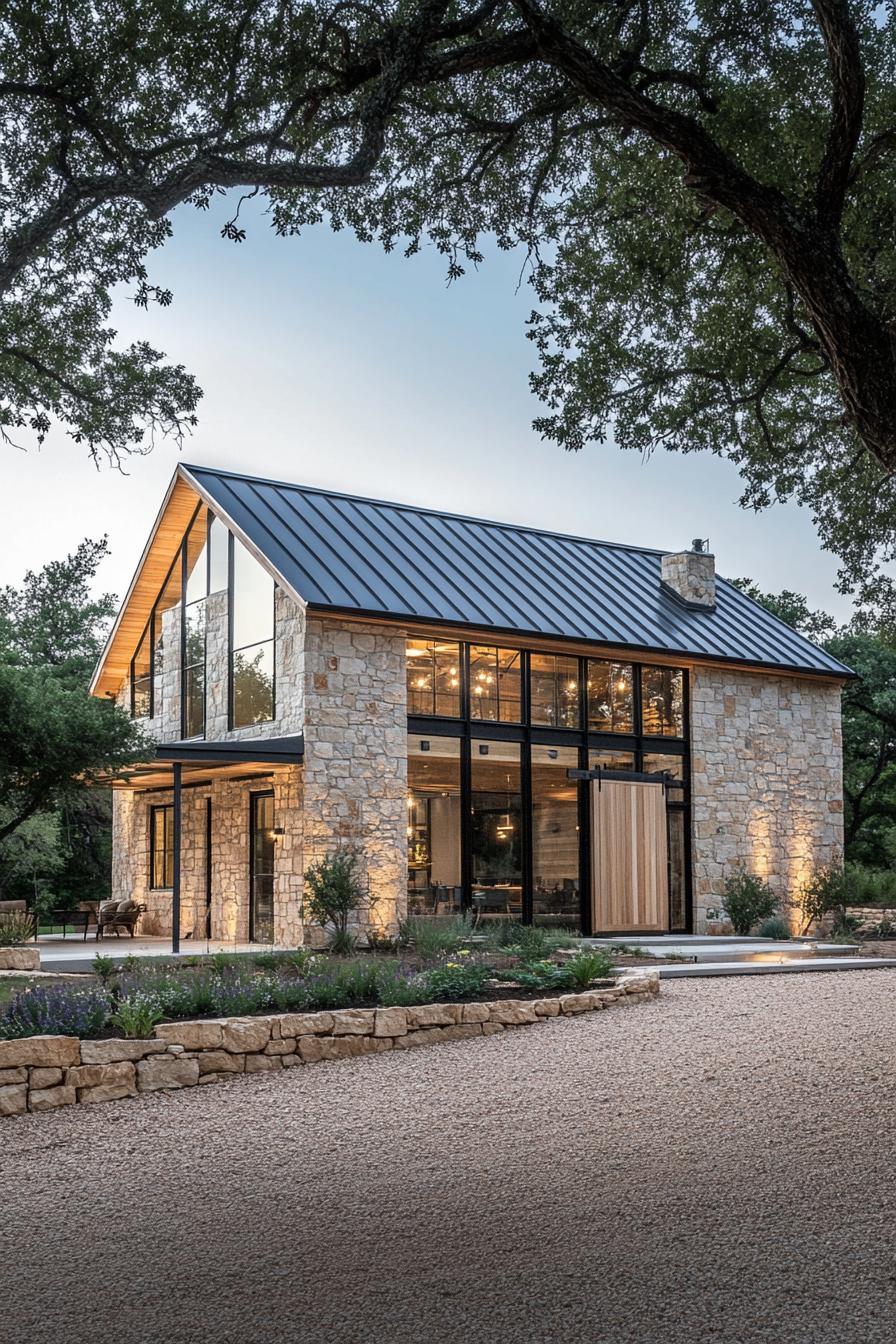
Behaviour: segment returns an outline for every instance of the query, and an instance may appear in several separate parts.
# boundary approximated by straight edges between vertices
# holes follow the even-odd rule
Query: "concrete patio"
[[[171,940],[169,936],[110,936],[97,941],[93,925],[85,941],[82,930],[61,934],[42,935],[37,939],[42,971],[72,972],[89,970],[91,962],[98,953],[120,962],[128,956],[147,957],[171,957]],[[180,956],[205,955],[216,952],[230,952],[271,951],[270,945],[257,943],[191,939],[181,941]]]

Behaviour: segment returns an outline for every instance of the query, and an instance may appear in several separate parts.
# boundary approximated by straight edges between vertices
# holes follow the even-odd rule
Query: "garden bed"
[[[417,1006],[437,1002],[485,1001],[500,992],[503,997],[523,1000],[586,989],[612,972],[612,960],[606,951],[583,948],[562,964],[504,948],[491,956],[464,946],[428,962],[414,951],[400,956],[380,953],[347,959],[300,949],[290,953],[218,954],[171,960],[130,957],[119,963],[99,954],[93,961],[94,977],[84,977],[84,983],[43,986],[37,981],[10,999],[0,1014],[0,1040],[36,1035],[67,1035],[94,1040],[120,1035],[146,1039],[159,1022],[268,1014],[272,1012],[306,1012]]]
[[[659,973],[632,969],[609,985],[580,992],[528,998],[509,998],[283,1014],[199,1019],[156,1024],[149,1038],[84,1039],[71,1035],[38,1035],[0,1041],[0,1117],[55,1109],[62,1106],[123,1099],[145,1092],[174,1089],[226,1080],[236,1074],[270,1072],[308,1064],[494,1035],[509,1029],[612,1007],[647,1002],[660,992]]]

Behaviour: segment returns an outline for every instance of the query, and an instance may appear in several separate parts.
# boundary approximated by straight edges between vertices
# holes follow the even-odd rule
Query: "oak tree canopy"
[[[0,19],[0,427],[9,439],[60,422],[95,455],[115,460],[192,426],[200,393],[190,373],[144,342],[122,350],[108,324],[112,291],[123,285],[140,304],[171,302],[151,253],[168,237],[177,206],[209,207],[218,193],[232,193],[225,234],[243,237],[236,200],[247,192],[265,197],[275,229],[288,236],[321,219],[391,249],[439,248],[453,277],[478,262],[490,243],[522,249],[533,290],[534,389],[542,403],[537,429],[569,450],[611,439],[623,449],[714,452],[738,464],[748,507],[790,497],[811,508],[823,543],[842,557],[846,582],[875,589],[875,565],[896,554],[896,236],[896,21],[892,5],[860,0],[330,0],[11,0]]]

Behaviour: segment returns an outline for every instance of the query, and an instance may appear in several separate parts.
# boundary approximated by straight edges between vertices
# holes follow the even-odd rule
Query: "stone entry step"
[[[798,961],[822,958],[852,958],[858,954],[858,944],[820,943],[813,939],[776,940],[756,937],[739,938],[731,937],[672,936],[643,938],[634,935],[627,938],[600,938],[585,940],[591,945],[608,947],[623,944],[638,948],[648,955],[659,957],[679,957],[691,962],[716,964],[726,962]]]
[[[896,958],[875,958],[852,956],[848,957],[826,957],[797,960],[725,962],[702,962],[687,964],[662,965],[657,968],[661,979],[694,978],[706,978],[718,976],[730,976],[871,970],[887,970],[896,971]]]

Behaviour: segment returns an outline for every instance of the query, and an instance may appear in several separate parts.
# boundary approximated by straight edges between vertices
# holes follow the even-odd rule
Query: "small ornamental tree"
[[[723,901],[735,933],[741,936],[747,936],[756,924],[772,916],[777,911],[778,901],[774,893],[767,883],[744,869],[739,869],[724,882]]]
[[[310,865],[305,872],[305,910],[315,923],[333,930],[332,944],[336,950],[349,950],[350,937],[348,927],[351,915],[365,905],[369,904],[366,888],[359,875],[360,855],[357,849],[351,846],[339,846],[316,863]]]
[[[836,860],[831,863],[815,868],[800,892],[799,907],[803,921],[802,933],[806,933],[813,924],[818,923],[828,914],[837,912],[840,920],[844,917],[847,902],[846,891],[846,876],[842,862]]]

